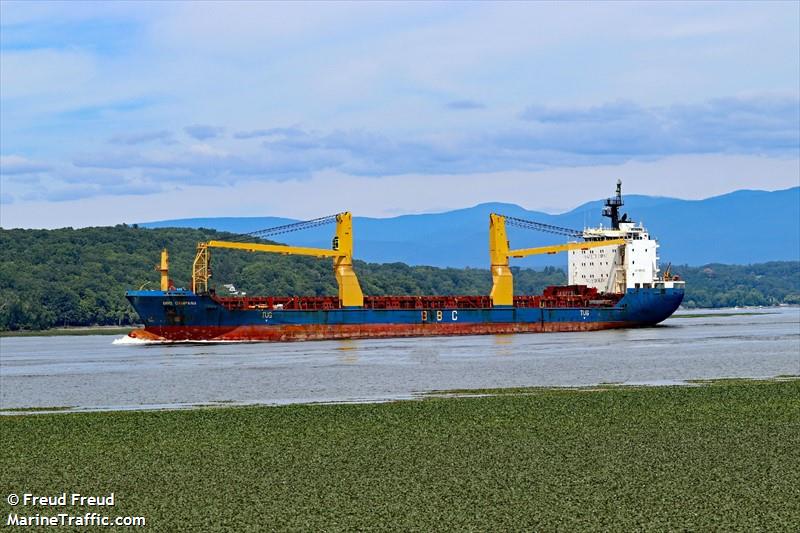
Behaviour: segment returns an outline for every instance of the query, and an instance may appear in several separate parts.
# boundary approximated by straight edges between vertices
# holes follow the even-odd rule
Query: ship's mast
[[[612,228],[618,230],[620,227],[620,222],[627,222],[627,215],[624,213],[620,219],[619,210],[624,203],[622,197],[621,188],[622,184],[621,179],[618,179],[616,189],[616,193],[615,197],[606,199],[604,208],[602,214],[603,216],[611,218]]]

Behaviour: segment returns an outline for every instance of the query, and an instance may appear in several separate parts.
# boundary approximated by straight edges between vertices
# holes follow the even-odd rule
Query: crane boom
[[[256,243],[221,241],[212,240],[205,243],[207,247],[212,248],[237,249],[252,252],[264,252],[281,254],[286,255],[296,255],[320,257],[337,257],[342,254],[336,250],[332,250],[304,247],[300,247],[281,245],[272,245]]]
[[[503,215],[492,213],[490,219],[489,244],[493,285],[490,295],[494,306],[513,305],[513,276],[509,264],[509,257],[520,258],[533,255],[544,254],[552,254],[564,251],[614,245],[623,245],[627,242],[623,239],[611,239],[599,241],[590,241],[532,248],[511,250],[509,244],[505,227],[506,219]]]
[[[582,232],[578,230],[553,225],[504,215],[498,215],[503,216],[508,224],[526,229],[529,229],[568,236],[577,238],[582,236]]]
[[[533,255],[544,254],[553,254],[565,251],[576,250],[584,250],[596,247],[612,245],[622,245],[626,243],[625,239],[610,239],[599,241],[590,241],[574,243],[568,243],[560,245],[555,245],[523,249],[509,250],[509,257],[517,258],[521,258]]]
[[[287,255],[295,255],[332,258],[335,274],[339,288],[339,297],[343,307],[363,307],[363,293],[353,268],[352,214],[348,212],[336,214],[336,232],[331,249],[226,241],[219,241],[215,240],[198,243],[196,256],[193,265],[192,288],[195,293],[201,293],[208,292],[208,282],[211,276],[209,248],[235,249],[251,252],[263,252]],[[309,222],[316,222],[323,219],[317,219]]]
[[[237,236],[236,241],[253,237],[262,238],[269,236],[297,231],[303,230],[335,222],[338,215],[330,215],[314,219],[286,224],[241,234]]]

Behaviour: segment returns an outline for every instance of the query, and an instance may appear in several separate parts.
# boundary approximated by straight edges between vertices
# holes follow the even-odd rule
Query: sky
[[[281,216],[306,219],[347,210],[359,216],[384,217],[467,207],[484,202],[513,202],[529,209],[560,212],[612,193],[617,178],[623,179],[624,192],[698,199],[742,189],[776,190],[800,185],[800,2],[597,2],[289,3],[267,2],[1,2],[0,7],[0,226],[5,227],[76,227],[206,216]]]

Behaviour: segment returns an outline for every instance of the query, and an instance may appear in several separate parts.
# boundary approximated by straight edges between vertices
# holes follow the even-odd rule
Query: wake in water
[[[160,341],[155,341],[135,338],[128,335],[118,338],[114,339],[112,342],[113,345],[137,345],[154,344],[158,344]]]
[[[246,344],[255,343],[259,341],[243,340],[174,340],[155,340],[135,338],[128,335],[112,340],[112,345],[160,345],[187,344],[191,345],[198,344]]]

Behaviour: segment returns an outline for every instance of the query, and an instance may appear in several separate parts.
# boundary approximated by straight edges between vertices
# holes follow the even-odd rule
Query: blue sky
[[[629,192],[700,199],[742,188],[777,189],[800,185],[800,4],[796,2],[621,3],[323,3],[13,2],[0,2],[0,222],[3,227],[50,227],[96,225],[181,217],[274,215],[306,218],[347,209],[358,215],[379,216],[450,209],[488,201],[516,202],[527,208],[559,211],[608,194],[619,177]]]

